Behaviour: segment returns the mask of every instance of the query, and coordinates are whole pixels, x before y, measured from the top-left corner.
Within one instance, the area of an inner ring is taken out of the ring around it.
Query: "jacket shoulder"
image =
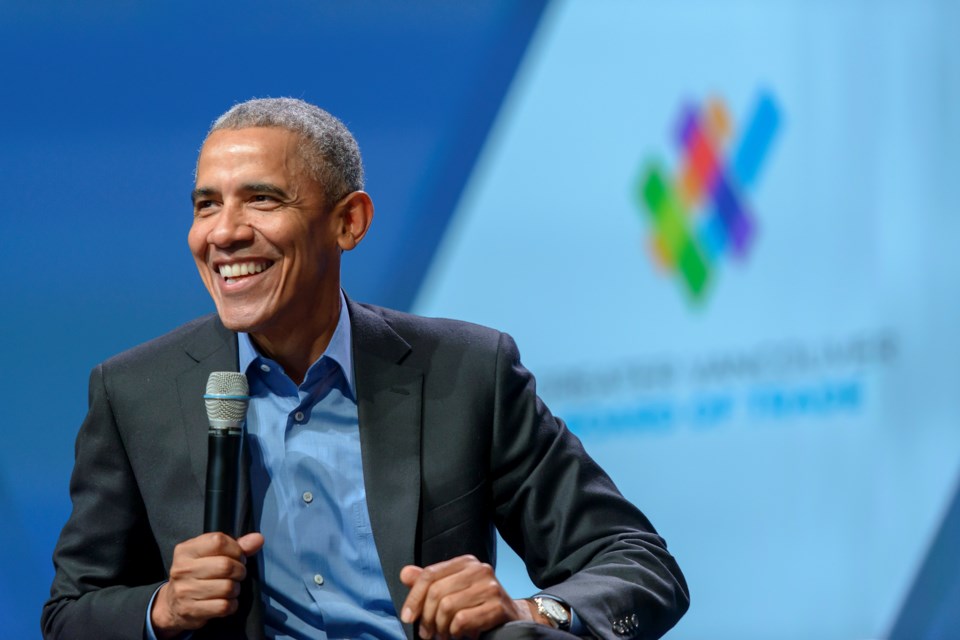
[[[216,314],[208,314],[178,327],[167,333],[131,348],[109,358],[101,364],[102,369],[117,372],[148,369],[164,368],[168,366],[195,362],[212,352],[230,344],[232,333],[221,324]]]
[[[427,317],[363,303],[353,303],[354,307],[378,317],[404,339],[412,342],[427,341],[435,341],[440,343],[464,346],[496,346],[504,334],[493,328],[461,320]]]

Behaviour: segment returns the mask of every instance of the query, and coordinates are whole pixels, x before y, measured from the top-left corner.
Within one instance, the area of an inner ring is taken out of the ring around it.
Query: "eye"
[[[258,210],[271,211],[280,207],[283,201],[276,195],[268,193],[255,193],[250,196],[248,201],[250,206]]]
[[[213,200],[206,199],[204,200],[197,200],[194,204],[194,216],[201,216],[208,213],[213,209],[216,204]]]

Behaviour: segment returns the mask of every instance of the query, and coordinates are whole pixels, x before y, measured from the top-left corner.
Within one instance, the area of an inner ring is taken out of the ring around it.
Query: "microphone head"
[[[236,372],[213,372],[209,375],[204,396],[207,414],[211,428],[239,430],[244,422],[249,401],[249,389],[247,380],[244,374]]]

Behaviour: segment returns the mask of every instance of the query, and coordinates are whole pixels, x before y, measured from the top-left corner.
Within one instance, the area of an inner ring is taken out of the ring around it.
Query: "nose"
[[[254,239],[254,233],[242,204],[225,202],[222,208],[215,217],[214,223],[207,235],[207,242],[219,248],[228,248],[234,245],[249,242]]]

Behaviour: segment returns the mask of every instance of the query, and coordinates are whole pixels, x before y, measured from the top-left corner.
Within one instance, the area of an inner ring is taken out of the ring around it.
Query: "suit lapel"
[[[362,461],[368,508],[375,541],[388,587],[398,612],[408,592],[399,579],[401,567],[416,562],[416,533],[420,503],[420,433],[423,373],[418,369],[401,364],[412,348],[386,322],[381,316],[367,308],[348,301],[353,337],[353,353],[358,405]]]
[[[226,329],[214,316],[209,321],[202,324],[183,348],[196,364],[178,375],[176,379],[185,441],[188,447],[193,471],[199,487],[203,490],[206,484],[208,424],[203,396],[210,371],[238,371],[238,360],[235,334]],[[247,501],[249,492],[241,488],[241,501]]]

